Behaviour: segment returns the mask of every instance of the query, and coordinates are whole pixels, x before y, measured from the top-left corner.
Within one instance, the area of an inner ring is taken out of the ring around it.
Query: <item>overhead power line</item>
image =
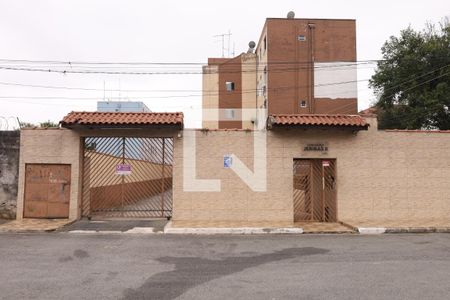
[[[97,88],[75,87],[61,86],[45,85],[27,84],[23,83],[11,82],[0,82],[0,85],[13,86],[27,87],[49,89],[73,90],[88,91],[97,91],[118,92],[116,91],[125,92],[178,92],[209,92],[208,90],[188,89],[179,90],[171,89],[164,89],[166,90],[160,89],[103,89]],[[417,79],[435,72],[447,67],[450,66],[450,63],[439,68],[418,76],[413,76],[413,78],[405,81],[396,86],[384,90],[386,91],[393,89],[403,84]],[[255,91],[258,89],[254,89],[251,91]],[[366,81],[365,79],[360,81]],[[286,88],[285,86],[280,88]]]
[[[171,66],[184,65],[201,66],[208,65],[206,61],[199,62],[177,61],[130,61],[126,62],[120,61],[100,61],[60,60],[42,60],[20,59],[0,58],[0,62],[5,63],[16,63],[39,64],[65,65],[69,65],[73,66],[78,65],[129,65],[133,66],[144,65]],[[276,61],[270,63],[272,64],[307,64],[311,61],[297,61]],[[364,60],[355,60],[354,63],[375,63],[384,61],[388,61],[385,59],[366,59]],[[226,58],[228,61],[224,64],[243,64],[240,62],[232,62],[233,58]],[[407,60],[409,59],[414,60],[414,58],[403,58]],[[447,58],[447,56],[435,56],[440,57]]]
[[[83,61],[69,61],[47,60],[36,60],[16,59],[12,59],[0,58],[0,62],[13,63],[29,63],[31,64],[36,63],[41,64],[70,65],[74,66],[75,65],[135,65],[158,65],[162,66],[173,65],[189,65],[202,66],[207,65],[207,62],[121,62]],[[309,61],[276,61],[270,63],[272,64],[307,64],[312,63]],[[385,60],[370,59],[368,60],[357,60],[352,63],[372,63]],[[228,65],[233,64],[243,64],[241,63],[227,62]]]
[[[103,89],[86,88],[72,87],[59,86],[37,85],[32,85],[16,83],[12,83],[0,82],[0,85],[9,85],[25,87],[43,88],[56,89],[83,90],[88,91],[104,91]],[[164,90],[138,90],[116,89],[105,89],[105,91],[138,92],[201,92],[205,93],[209,96],[209,93],[225,92],[227,90]],[[345,81],[329,83],[319,84],[315,84],[314,87],[329,86],[345,84],[360,82],[369,81],[369,79],[361,79],[359,80]],[[267,90],[281,90],[285,89],[306,88],[310,85],[304,85],[302,86],[296,85],[294,86],[280,86],[273,88],[267,88]],[[255,87],[255,89],[251,89],[237,90],[240,92],[254,92],[262,90]]]
[[[450,70],[449,72],[444,73],[427,80],[421,82],[405,90],[410,90],[415,88],[432,81],[440,78],[450,74]],[[37,104],[48,105],[63,105],[60,103],[45,103],[27,102],[21,101],[21,103]],[[338,108],[336,109],[341,109],[354,105],[353,103],[349,103],[345,105]],[[430,72],[427,73],[423,75],[417,76],[416,75],[416,79],[430,73]],[[192,109],[192,108],[197,105],[189,105],[188,108]],[[13,102],[15,101],[5,100],[1,100],[4,101],[9,102]],[[181,109],[180,105],[176,105],[171,107],[180,107]],[[392,94],[390,97],[394,96],[396,94]],[[61,99],[61,97],[56,97],[57,99]],[[77,99],[75,100],[79,100],[81,99]],[[406,118],[409,116],[405,116]],[[76,98],[71,99],[72,100]]]
[[[35,67],[21,67],[0,65],[0,70],[35,72],[66,74],[94,74],[117,75],[185,75],[208,74],[219,74],[254,73],[263,73],[263,69],[241,70],[241,68],[216,70],[209,70],[205,72],[201,70],[186,70],[176,71],[172,70],[168,71],[128,71],[98,70],[67,68],[47,67],[49,68]],[[288,66],[284,67],[278,66],[272,66],[272,68],[270,63],[267,72],[276,73],[295,72],[301,70],[310,70],[311,68],[321,70],[348,70],[346,67],[354,66],[354,64],[344,64],[326,65],[302,66],[296,67]]]
[[[177,95],[155,96],[133,96],[133,98],[144,99],[153,99],[176,98],[196,97],[207,96],[217,96],[223,91],[212,91],[208,92],[199,94]],[[66,97],[50,96],[52,97],[44,96],[0,96],[1,99],[55,99],[84,100],[91,100],[100,99],[97,97]],[[314,87],[334,86],[339,85],[343,85],[353,83],[368,81],[370,79],[363,79],[361,80],[345,81],[333,83],[319,84],[315,84]],[[269,88],[266,90],[280,91],[292,89],[297,89],[306,88],[310,85],[305,85],[303,86],[285,86],[274,88]],[[260,89],[250,89],[239,91],[243,94],[252,93],[259,91],[263,91]],[[127,97],[109,97],[109,99],[122,99]]]

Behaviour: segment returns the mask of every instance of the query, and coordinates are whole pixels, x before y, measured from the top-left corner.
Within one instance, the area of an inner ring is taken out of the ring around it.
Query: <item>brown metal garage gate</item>
[[[25,169],[25,180],[24,207],[23,218],[69,218],[69,206],[71,183],[71,166],[62,164],[26,164]]]
[[[146,138],[124,137],[84,137],[84,144],[82,216],[89,216],[138,218],[171,217],[172,211],[172,176],[173,154],[173,138]]]

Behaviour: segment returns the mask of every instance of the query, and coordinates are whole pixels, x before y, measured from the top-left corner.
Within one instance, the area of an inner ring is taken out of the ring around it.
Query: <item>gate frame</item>
[[[85,142],[86,138],[122,138],[126,139],[130,138],[145,139],[171,139],[174,152],[175,145],[174,147],[176,135],[166,135],[164,136],[148,134],[137,135],[133,134],[94,134],[98,132],[96,129],[94,132],[85,131],[81,131],[79,136],[80,138],[80,182],[79,189],[80,187],[79,206],[79,218],[87,217],[90,220],[95,214],[93,216],[91,209],[89,209],[89,214],[84,216],[83,211],[83,207],[85,202],[84,195],[84,187],[85,165]],[[155,217],[142,217],[147,219],[156,218],[167,218],[169,221],[172,217],[173,211],[173,169],[172,170],[172,208],[169,216],[164,216],[164,211],[165,210],[161,209],[161,216]],[[109,133],[111,129],[118,129],[121,131],[125,129],[126,131],[126,128],[122,128],[106,127]],[[163,193],[161,197],[162,207],[164,206]],[[161,187],[164,188],[164,181],[162,181]],[[165,172],[164,163],[162,172]],[[126,154],[122,149],[122,155]],[[165,151],[165,141],[163,144]],[[128,217],[119,217],[125,219]],[[135,129],[133,128],[128,128],[129,129]],[[174,160],[174,156],[172,159]]]
[[[294,165],[295,161],[303,160],[310,161],[320,161],[322,167],[320,172],[322,172],[321,177],[324,178],[324,172],[323,161],[333,161],[334,163],[335,187],[334,185],[335,201],[335,221],[330,222],[324,221],[309,220],[295,221],[295,208],[294,201],[295,201],[293,193],[292,194],[293,212],[293,222],[313,222],[328,223],[339,222],[338,214],[339,210],[338,197],[338,170],[337,165],[338,167],[338,161],[336,157],[293,157],[292,162],[292,171],[294,171]],[[326,210],[322,209],[322,214],[324,214]],[[292,173],[292,178],[294,181],[294,173]],[[292,187],[292,192],[294,192],[294,184]],[[325,195],[322,192],[322,199]],[[322,206],[325,202],[322,200]],[[313,167],[311,162],[311,164],[311,170]],[[314,215],[314,211],[312,211],[312,215]]]

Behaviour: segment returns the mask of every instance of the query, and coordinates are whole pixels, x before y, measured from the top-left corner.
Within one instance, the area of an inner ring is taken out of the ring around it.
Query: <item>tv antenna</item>
[[[222,44],[222,58],[226,57],[225,56],[225,53],[227,53],[227,57],[230,57],[230,53],[231,49],[230,45],[231,37],[232,34],[230,30],[226,33],[215,35],[213,37],[220,40]],[[225,40],[227,37],[227,41]]]

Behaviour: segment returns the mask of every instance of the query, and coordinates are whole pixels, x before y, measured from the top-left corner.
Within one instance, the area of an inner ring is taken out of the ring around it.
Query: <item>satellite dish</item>
[[[256,43],[254,41],[250,41],[248,45],[250,49],[254,49],[256,47]]]
[[[290,19],[294,19],[295,17],[295,12],[291,11],[289,11],[287,15],[287,18]]]

